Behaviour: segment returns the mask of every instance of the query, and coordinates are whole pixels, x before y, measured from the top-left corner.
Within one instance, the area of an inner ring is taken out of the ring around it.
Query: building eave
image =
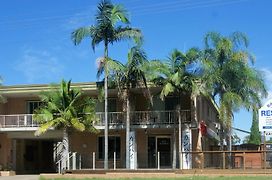
[[[40,92],[45,91],[49,91],[51,88],[50,84],[32,84],[30,85],[23,85],[5,86],[1,86],[0,89],[0,94],[5,97],[22,96],[35,96],[39,94]],[[75,88],[79,88],[83,90],[84,92],[89,91],[95,91],[97,90],[96,83],[94,82],[86,82],[84,83],[72,83],[72,85],[71,86]]]

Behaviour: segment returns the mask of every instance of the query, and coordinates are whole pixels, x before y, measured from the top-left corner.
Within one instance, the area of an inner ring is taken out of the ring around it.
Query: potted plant
[[[0,165],[0,176],[14,176],[15,175],[15,171],[12,170],[11,166],[7,165],[7,166]]]

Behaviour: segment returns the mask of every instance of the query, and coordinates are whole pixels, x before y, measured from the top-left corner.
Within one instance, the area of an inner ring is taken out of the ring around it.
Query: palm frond
[[[90,27],[83,27],[76,29],[78,30],[73,31],[71,36],[72,40],[76,46],[77,45],[80,44],[83,39],[87,37],[93,37],[96,30],[97,29],[93,26],[88,26]]]
[[[208,32],[204,37],[204,41],[205,49],[209,49],[217,46],[217,44],[221,38],[221,35],[217,32]]]
[[[35,110],[34,115],[34,120],[41,124],[41,128],[38,129],[37,134],[45,133],[49,128],[65,128],[70,127],[81,131],[85,130],[85,126],[90,126],[86,124],[92,122],[91,117],[95,120],[95,104],[93,100],[85,96],[83,96],[80,89],[74,88],[71,87],[71,80],[69,81],[62,80],[57,90],[55,86],[51,91],[42,94],[43,105],[38,109]],[[88,116],[84,115],[87,113],[89,114]],[[89,118],[87,121],[85,117]]]
[[[113,41],[127,40],[132,39],[133,39],[136,44],[140,46],[143,42],[143,37],[141,31],[141,30],[135,28],[127,27],[129,26],[125,27],[118,26],[115,30],[115,35]]]
[[[130,23],[127,17],[128,17],[128,13],[127,12],[122,5],[115,5],[112,9],[111,15],[112,13],[111,19],[113,27],[118,21],[121,21],[123,23],[128,24]]]
[[[168,83],[165,84],[161,92],[160,97],[161,99],[165,99],[163,98],[165,97],[171,93],[173,93],[175,89],[175,88],[172,84],[168,82]]]

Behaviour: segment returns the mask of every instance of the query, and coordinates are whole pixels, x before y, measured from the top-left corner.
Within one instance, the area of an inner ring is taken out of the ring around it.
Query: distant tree
[[[241,140],[241,139],[235,132],[232,136],[232,143],[233,145],[238,144],[240,144]]]
[[[250,130],[251,130],[249,138],[248,143],[253,144],[260,145],[261,143],[261,133],[259,132],[258,119],[257,114],[258,116],[258,111],[257,109],[253,109],[252,114],[253,114],[252,125]]]
[[[243,144],[248,144],[250,135],[246,135],[248,136],[245,136],[243,140]]]
[[[40,96],[41,100],[43,104],[40,108],[36,109],[33,116],[34,120],[41,125],[35,133],[37,136],[42,134],[52,128],[55,129],[61,129],[63,132],[62,168],[66,169],[67,165],[66,162],[69,151],[69,130],[75,129],[79,131],[83,131],[86,130],[91,131],[95,131],[93,124],[96,118],[95,113],[95,101],[89,97],[83,95],[79,89],[71,88],[71,81],[66,82],[65,80],[62,80],[59,86],[60,87],[52,85],[50,91],[43,92]]]

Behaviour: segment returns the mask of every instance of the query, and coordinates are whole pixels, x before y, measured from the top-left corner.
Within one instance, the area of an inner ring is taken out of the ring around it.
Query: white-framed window
[[[41,106],[42,102],[40,101],[28,101],[26,102],[27,104],[27,114],[33,114],[35,109],[36,109]]]

